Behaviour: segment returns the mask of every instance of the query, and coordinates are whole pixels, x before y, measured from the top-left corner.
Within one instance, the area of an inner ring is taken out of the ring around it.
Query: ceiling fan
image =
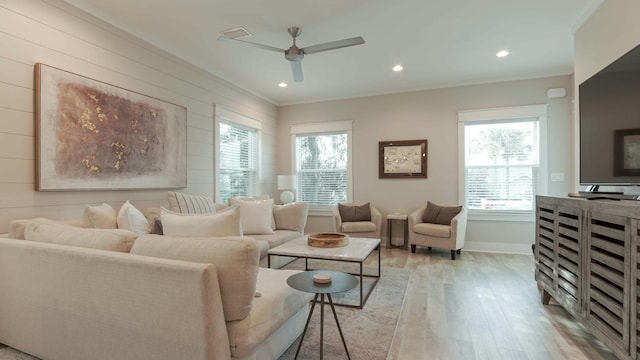
[[[301,33],[301,28],[294,26],[287,29],[293,40],[293,45],[287,49],[282,49],[266,45],[246,41],[227,37],[221,36],[219,40],[239,43],[267,50],[284,53],[286,59],[290,61],[293,77],[295,82],[303,82],[303,75],[301,62],[305,55],[357,45],[364,44],[365,42],[361,36],[351,38],[314,45],[302,48],[299,48],[296,44],[296,39]]]

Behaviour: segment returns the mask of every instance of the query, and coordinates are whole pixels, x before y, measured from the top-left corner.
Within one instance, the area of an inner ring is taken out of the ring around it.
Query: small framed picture
[[[427,178],[427,139],[423,140],[383,141],[379,142],[379,178]]]
[[[624,129],[614,131],[614,176],[635,176],[640,175],[640,129]]]

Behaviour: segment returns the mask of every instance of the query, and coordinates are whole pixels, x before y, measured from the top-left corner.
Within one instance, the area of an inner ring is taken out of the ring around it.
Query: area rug
[[[386,359],[392,342],[399,316],[401,311],[410,274],[408,270],[387,267],[382,269],[382,276],[368,299],[363,309],[351,308],[336,306],[336,311],[347,345],[351,359],[381,360]],[[347,359],[330,307],[327,303],[325,307],[324,322],[324,342],[323,351],[325,359]],[[317,304],[306,334],[304,338],[298,359],[319,359],[320,346],[320,304]],[[316,262],[309,260],[309,268],[339,271],[356,272],[357,265],[347,268],[350,264],[320,261]],[[359,286],[351,291],[331,296],[335,302],[357,303],[359,298]],[[300,339],[299,337],[279,359],[286,360],[294,359]],[[288,269],[304,269],[304,260],[297,260],[284,268]],[[372,274],[377,273],[377,268],[365,267],[365,274]],[[372,283],[372,278],[365,278],[365,294]]]

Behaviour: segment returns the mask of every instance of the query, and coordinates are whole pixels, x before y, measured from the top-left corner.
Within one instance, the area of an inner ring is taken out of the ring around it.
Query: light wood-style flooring
[[[491,360],[605,359],[616,359],[615,355],[611,352],[560,306],[552,301],[550,305],[542,306],[534,275],[534,261],[532,255],[497,254],[462,251],[455,261],[450,260],[450,251],[417,247],[415,254],[399,249],[382,248],[382,267],[395,267],[411,270],[411,275],[398,325],[388,359],[484,359]]]

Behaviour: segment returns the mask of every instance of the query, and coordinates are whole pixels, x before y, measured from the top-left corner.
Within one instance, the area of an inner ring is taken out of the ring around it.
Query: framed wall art
[[[405,140],[401,141],[383,141],[379,142],[379,178],[427,178],[427,140]]]
[[[635,176],[640,175],[640,129],[624,129],[614,131],[614,176]]]
[[[187,134],[187,111],[184,107],[46,65],[38,62],[35,67],[36,107],[36,190],[43,191],[179,188],[186,187],[187,179]]]

